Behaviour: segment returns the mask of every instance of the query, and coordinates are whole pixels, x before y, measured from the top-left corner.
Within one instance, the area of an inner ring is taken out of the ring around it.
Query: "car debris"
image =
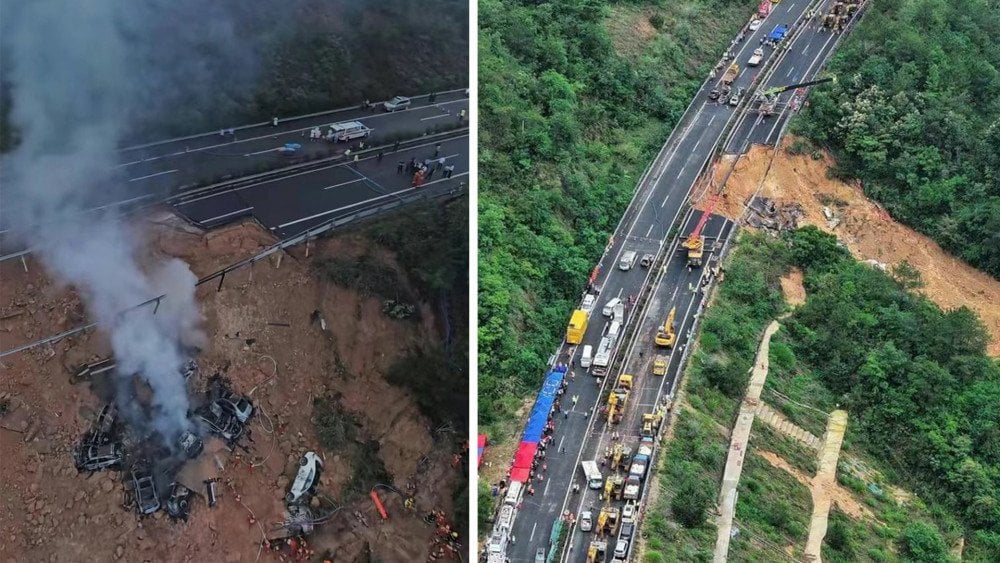
[[[216,479],[211,479],[203,481],[206,486],[207,502],[209,507],[214,507],[217,502],[216,484]]]
[[[147,516],[159,510],[161,506],[153,477],[149,470],[144,468],[136,468],[132,470],[131,475],[133,498],[136,510],[141,516]]]
[[[652,265],[654,258],[654,254],[648,253],[643,255],[640,262],[640,266],[644,268],[648,268]]]
[[[320,473],[323,466],[321,459],[315,452],[308,451],[300,460],[298,473],[286,497],[286,504],[290,505],[307,502],[315,486],[318,482]]]
[[[170,495],[166,502],[166,510],[169,516],[174,520],[178,520],[187,521],[190,511],[190,499],[192,492],[181,484],[174,482],[170,488]]]
[[[749,212],[745,223],[757,228],[778,232],[786,230],[793,230],[798,227],[798,222],[805,214],[803,207],[799,203],[793,202],[780,204],[773,200],[762,196],[753,196],[747,204]]]
[[[100,445],[84,444],[76,451],[76,467],[79,472],[93,472],[120,467],[123,460],[123,455],[119,445],[114,442]]]
[[[187,431],[182,434],[178,440],[178,444],[183,452],[184,452],[187,459],[193,459],[199,456],[203,450],[204,446],[203,441],[191,431]]]

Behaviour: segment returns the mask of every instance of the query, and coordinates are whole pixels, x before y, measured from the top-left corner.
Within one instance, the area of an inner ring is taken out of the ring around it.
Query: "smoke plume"
[[[194,292],[195,277],[185,263],[171,259],[142,267],[143,238],[133,225],[122,220],[113,203],[138,194],[127,193],[116,151],[139,117],[197,97],[201,79],[226,67],[235,79],[246,80],[247,55],[218,6],[229,2],[87,0],[58,0],[4,1],[0,5],[0,39],[3,49],[3,80],[12,86],[11,122],[20,133],[20,144],[2,160],[0,220],[34,251],[52,275],[77,288],[91,315],[109,335],[120,374],[142,376],[153,392],[151,410],[143,414],[168,443],[190,426],[187,415],[189,402],[181,369],[200,320]],[[164,292],[169,293],[154,315],[151,307],[121,315],[122,311]]]

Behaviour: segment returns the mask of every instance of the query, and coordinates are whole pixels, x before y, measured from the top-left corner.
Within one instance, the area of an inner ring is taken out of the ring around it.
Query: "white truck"
[[[592,294],[585,295],[580,307],[581,310],[583,310],[590,316],[594,308],[596,301],[596,296]]]
[[[604,482],[602,473],[600,471],[596,461],[591,460],[581,461],[581,466],[590,489],[599,489],[603,486]]]
[[[613,344],[613,340],[606,336],[600,342],[592,363],[593,367],[591,372],[596,376],[602,376],[607,374],[607,369],[610,361],[611,351]]]
[[[764,56],[764,52],[762,48],[756,48],[747,63],[748,66],[756,66],[760,64]]]
[[[641,486],[641,482],[639,478],[631,474],[625,481],[624,492],[623,497],[627,500],[636,500],[638,499]]]

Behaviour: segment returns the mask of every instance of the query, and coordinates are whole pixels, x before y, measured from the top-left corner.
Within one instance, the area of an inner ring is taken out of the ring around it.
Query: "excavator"
[[[674,322],[676,314],[676,307],[673,307],[670,311],[663,325],[659,328],[655,337],[654,341],[657,346],[668,347],[673,346],[676,340],[676,335],[674,327]]]
[[[607,406],[608,420],[608,425],[619,423],[624,413],[624,409],[629,393],[632,389],[633,377],[634,376],[622,373],[619,377],[616,387],[609,394]]]
[[[780,94],[790,90],[811,86],[828,82],[836,82],[836,76],[828,76],[813,80],[789,85],[772,88],[763,91],[759,93],[760,106],[758,110],[761,115],[766,117],[773,114],[776,105]]]

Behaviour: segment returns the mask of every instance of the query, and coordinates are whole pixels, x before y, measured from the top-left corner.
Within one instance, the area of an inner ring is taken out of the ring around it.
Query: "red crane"
[[[714,209],[719,199],[719,194],[715,193],[709,198],[708,203],[699,220],[695,228],[682,245],[688,250],[688,267],[701,266],[705,240],[701,235],[703,228]]]

